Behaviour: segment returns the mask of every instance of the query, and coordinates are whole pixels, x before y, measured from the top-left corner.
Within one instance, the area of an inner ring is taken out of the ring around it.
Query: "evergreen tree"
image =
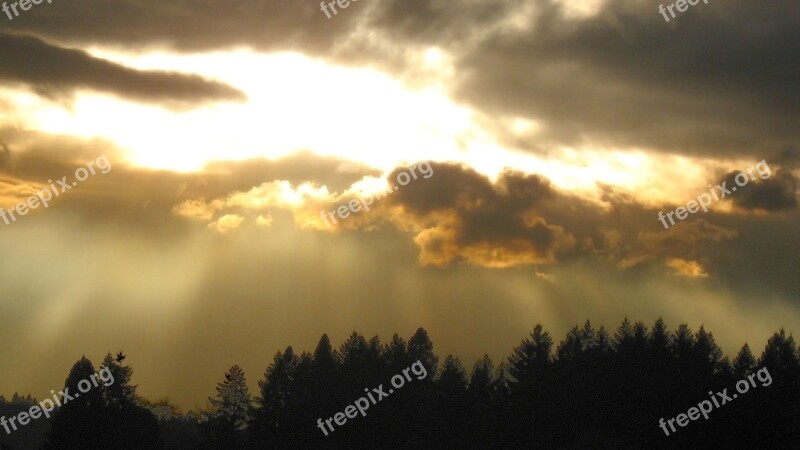
[[[101,400],[97,391],[91,391],[81,396],[78,390],[78,384],[83,380],[88,379],[95,374],[94,366],[85,355],[73,365],[64,383],[64,395],[60,400],[62,406],[56,410],[51,421],[51,428],[45,448],[50,449],[65,448],[101,448],[103,440],[103,410]]]
[[[436,387],[435,400],[432,405],[434,413],[433,420],[429,425],[438,448],[466,448],[469,443],[466,439],[466,427],[471,416],[470,404],[467,394],[467,383],[466,374],[460,361],[456,356],[448,355],[443,362],[441,370],[435,383]]]
[[[552,398],[545,388],[553,378],[551,368],[552,360],[551,351],[553,342],[548,332],[544,331],[541,324],[537,324],[529,338],[524,339],[520,345],[514,349],[512,354],[509,358],[508,373],[511,377],[512,381],[510,385],[510,403],[507,417],[513,418],[513,423],[509,427],[509,433],[515,435],[510,444],[513,448],[523,446],[528,442],[537,439],[536,435],[549,435],[553,430],[553,422],[547,414],[552,411]],[[555,444],[546,438],[539,440],[542,447],[549,447]]]
[[[258,407],[254,414],[252,433],[254,440],[270,448],[286,448],[289,441],[289,431],[292,426],[292,417],[287,407],[294,397],[294,379],[299,361],[291,346],[283,352],[278,352],[274,357],[273,362],[265,371],[264,380],[259,380],[260,396],[255,400]]]
[[[314,352],[310,369],[310,384],[311,410],[311,416],[322,417],[338,409],[342,402],[349,401],[340,398],[338,388],[341,384],[339,376],[340,356],[333,348],[326,333],[320,340]]]
[[[733,372],[737,377],[742,378],[757,368],[757,362],[748,345],[746,342],[733,361]]]
[[[800,448],[800,435],[797,431],[800,427],[800,408],[796,405],[800,404],[800,356],[794,340],[790,334],[787,338],[785,331],[782,329],[770,338],[759,360],[759,372],[763,371],[760,375],[764,376],[769,375],[772,381],[768,386],[761,387],[749,396],[757,398],[759,402],[755,409],[760,412],[755,418],[756,426],[763,448]]]
[[[409,366],[413,362],[408,353],[408,346],[404,339],[395,333],[390,343],[386,345],[383,351],[383,355],[390,373],[396,373]]]
[[[689,328],[687,324],[680,324],[678,329],[675,334],[674,338],[672,341],[672,352],[675,357],[686,362],[688,359],[695,342],[695,337]]]
[[[569,330],[564,340],[559,345],[556,351],[556,357],[558,360],[563,362],[570,361],[578,357],[585,349],[586,344],[583,340],[583,336],[577,326],[575,326]]]
[[[524,385],[532,384],[534,380],[537,376],[542,375],[552,361],[551,352],[553,342],[548,332],[544,331],[541,324],[537,324],[534,329],[529,338],[524,339],[520,345],[513,350],[513,354],[509,359],[509,363],[508,372],[516,383]]]
[[[323,378],[321,379],[332,377],[338,369],[340,358],[339,354],[333,350],[331,343],[327,334],[324,334],[320,340],[313,354],[313,371],[316,377]]]
[[[488,398],[492,388],[494,367],[491,360],[488,355],[484,355],[482,359],[475,363],[471,372],[469,384],[469,389],[473,394]]]
[[[467,385],[467,381],[465,372],[459,359],[449,354],[445,359],[437,381],[443,392],[461,395],[466,391]]]
[[[650,332],[648,339],[648,345],[653,358],[653,369],[654,374],[663,374],[664,377],[668,377],[672,374],[674,367],[671,349],[673,345],[672,337],[663,320],[661,318],[657,319]]]
[[[419,328],[413,336],[409,339],[408,346],[408,353],[410,361],[421,361],[428,374],[428,379],[432,379],[436,376],[438,365],[438,359],[435,355],[433,349],[433,345],[427,333],[423,328]]]
[[[214,412],[202,427],[192,413],[183,417],[166,403],[137,399],[131,368],[120,364],[124,357],[107,355],[103,367],[115,380],[87,389],[86,383],[95,373],[95,368],[85,356],[72,367],[64,385],[72,399],[54,413],[46,449],[78,448],[161,449],[161,435],[171,448],[229,449],[237,448],[301,449],[312,448],[620,448],[800,448],[800,354],[793,338],[782,329],[770,338],[758,363],[746,343],[731,364],[702,325],[695,334],[683,323],[672,336],[660,318],[649,331],[642,323],[624,320],[611,340],[602,327],[596,332],[589,321],[570,329],[552,356],[553,341],[540,324],[495,371],[487,354],[475,364],[468,378],[458,358],[448,354],[440,368],[428,334],[420,328],[408,342],[396,335],[384,346],[377,337],[368,340],[354,332],[337,352],[324,334],[313,353],[295,354],[291,347],[277,354],[259,383],[260,393],[252,407],[243,371],[237,365],[229,370],[211,402]],[[407,380],[387,398],[371,405],[367,417],[358,416],[326,437],[317,427],[317,420],[331,417],[380,384],[389,393],[391,376],[399,376],[418,360],[428,369],[428,378]],[[730,406],[713,410],[713,420],[700,420],[667,437],[657,425],[660,418],[669,418],[726,387],[730,396],[741,379],[749,386]],[[35,399],[15,393],[8,404],[0,396],[0,414],[9,417],[29,408]],[[0,432],[0,445],[36,449],[39,445],[19,445],[20,432],[5,440]],[[160,405],[167,407],[160,426],[150,410]]]
[[[787,337],[784,330],[782,329],[770,338],[760,359],[760,365],[769,367],[770,372],[779,376],[784,374],[789,375],[794,375],[800,368],[800,357],[794,340],[791,335]]]
[[[691,351],[691,361],[697,374],[707,380],[711,381],[711,376],[719,371],[723,354],[721,349],[715,342],[712,334],[706,332],[702,325],[696,335],[694,344]]]
[[[627,345],[631,344],[633,337],[633,329],[627,317],[625,317],[621,325],[615,334],[613,343],[615,350],[619,352],[623,348]]]
[[[605,328],[601,326],[597,333],[596,337],[596,341],[595,350],[600,354],[609,354],[612,350],[612,345],[611,340]]]
[[[75,397],[63,404],[55,413],[51,421],[51,428],[45,448],[51,449],[74,448],[158,449],[162,447],[157,420],[151,412],[137,405],[134,394],[135,388],[128,383],[132,369],[115,364],[104,366],[101,370],[121,377],[109,379],[105,373],[104,378],[95,375],[95,368],[85,356],[73,366],[65,382],[65,394]],[[91,387],[88,391],[79,389],[81,382],[86,388],[87,382],[94,376],[105,383],[95,386],[90,382]]]
[[[233,430],[240,431],[245,429],[250,419],[251,397],[246,382],[245,374],[239,366],[235,365],[224,375],[225,380],[217,385],[218,399],[208,397],[213,409],[213,418],[232,424]]]
[[[136,386],[129,384],[133,374],[132,368],[121,365],[121,361],[125,358],[120,353],[116,359],[113,358],[110,352],[104,357],[103,367],[108,369],[112,375],[113,379],[113,383],[103,387],[100,392],[106,404],[121,407],[124,405],[132,405],[136,403]]]

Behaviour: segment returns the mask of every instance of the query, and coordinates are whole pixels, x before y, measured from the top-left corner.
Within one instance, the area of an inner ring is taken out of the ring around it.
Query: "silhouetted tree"
[[[749,345],[746,342],[733,361],[733,370],[735,375],[740,378],[745,376],[755,370],[758,364],[750,349]]]
[[[553,342],[548,332],[544,331],[541,324],[537,324],[529,338],[524,339],[520,345],[514,349],[512,355],[509,359],[508,372],[511,376],[509,416],[514,418],[510,434],[510,445],[517,447],[524,446],[526,442],[531,442],[537,434],[544,437],[542,444],[546,446],[551,444],[546,436],[553,434],[554,423],[549,419],[548,414],[553,411],[554,402],[549,392],[544,388],[552,378],[551,365],[552,361],[551,352]]]
[[[97,376],[93,365],[85,356],[74,365],[65,382],[65,394],[61,400],[63,406],[56,411],[51,421],[51,429],[45,449],[80,448],[157,449],[162,448],[157,421],[150,411],[138,405],[135,398],[135,387],[128,385],[132,369],[120,366],[116,361],[110,359],[110,353],[105,360],[108,365],[103,367],[100,372],[103,376]],[[110,378],[108,374],[117,375]],[[88,392],[85,386],[90,386]],[[74,397],[71,401],[68,396]]]
[[[136,397],[136,386],[129,384],[133,374],[132,368],[121,365],[121,361],[126,358],[119,352],[116,359],[113,358],[110,352],[104,357],[103,367],[107,367],[112,374],[114,382],[100,390],[106,404],[120,407],[124,405],[131,405],[135,403]]]
[[[209,419],[205,426],[208,437],[209,446],[213,448],[227,448],[231,446],[240,447],[245,444],[245,436],[244,432],[250,420],[251,400],[244,372],[239,366],[233,365],[224,376],[224,380],[217,385],[217,398],[209,398],[212,409]]]
[[[790,334],[787,338],[785,331],[782,329],[770,338],[759,360],[759,366],[766,368],[773,382],[767,387],[763,387],[753,393],[758,397],[750,396],[758,400],[756,408],[758,412],[755,417],[748,418],[756,423],[752,433],[764,448],[791,448],[800,448],[800,406],[800,356],[794,340]]]
[[[336,352],[327,335],[323,335],[313,353],[295,354],[291,347],[277,353],[259,383],[260,393],[251,406],[243,371],[235,366],[225,375],[205,424],[194,414],[181,415],[167,404],[141,400],[130,382],[132,370],[120,364],[124,358],[107,356],[103,364],[115,381],[83,392],[54,415],[46,448],[161,448],[159,429],[171,448],[256,448],[260,449],[357,448],[532,448],[555,449],[699,448],[800,448],[800,354],[793,338],[782,330],[771,337],[757,362],[746,343],[730,364],[711,334],[702,325],[695,334],[684,323],[671,333],[660,318],[651,327],[624,319],[611,339],[602,327],[596,331],[589,322],[571,327],[553,353],[553,340],[539,323],[496,370],[487,354],[476,363],[468,377],[458,358],[448,354],[439,368],[433,345],[424,329],[419,328],[408,341],[395,334],[386,345],[353,332]],[[712,410],[709,419],[695,421],[666,437],[658,420],[673,418],[724,389],[738,397]],[[64,385],[74,395],[80,382],[95,374],[91,362],[84,357],[74,365]],[[371,399],[364,416],[350,408],[345,425],[338,424],[350,405],[360,398]],[[15,394],[11,406],[27,409],[34,399]],[[337,425],[327,436],[318,427],[318,419]],[[401,388],[390,383],[393,375],[403,379]],[[0,397],[0,413],[6,414],[8,406]],[[155,426],[152,410],[159,414],[160,427]],[[428,372],[421,380],[417,362]],[[377,389],[390,394],[378,401]],[[735,389],[745,383],[747,393]]]
[[[537,377],[543,375],[546,371],[551,361],[551,350],[553,342],[548,332],[544,331],[541,324],[537,324],[534,329],[529,338],[522,341],[521,345],[514,349],[512,356],[509,359],[509,373],[513,378],[516,385],[523,386],[528,386],[533,384]]]
[[[299,359],[294,353],[292,347],[288,347],[285,351],[276,354],[271,365],[266,369],[265,379],[258,382],[261,396],[255,399],[258,406],[254,413],[252,430],[255,442],[261,442],[269,448],[287,448],[289,440],[292,423],[291,413],[287,408],[293,396],[293,380]]]
[[[423,328],[419,328],[413,336],[409,339],[408,346],[408,353],[410,361],[415,361],[420,360],[427,371],[429,380],[435,378],[438,366],[438,360],[433,351],[433,345],[427,333]]]

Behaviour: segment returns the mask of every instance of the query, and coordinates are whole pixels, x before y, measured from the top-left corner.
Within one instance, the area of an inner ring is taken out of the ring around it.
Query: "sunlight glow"
[[[440,88],[435,86],[409,92],[401,83],[373,70],[336,67],[295,54],[262,55],[239,51],[231,54],[218,53],[187,56],[160,54],[142,56],[123,56],[106,53],[101,56],[141,69],[156,68],[196,73],[225,82],[245,92],[248,97],[248,103],[220,103],[185,112],[169,111],[154,105],[142,105],[95,93],[79,93],[73,112],[51,108],[36,115],[36,126],[44,131],[56,133],[70,133],[86,137],[101,135],[132,151],[133,162],[146,167],[184,171],[198,170],[212,160],[239,160],[256,157],[277,158],[306,148],[319,155],[333,155],[387,170],[403,161],[425,159],[434,151],[442,158],[457,159],[460,150],[452,137],[472,127],[469,111],[452,103]],[[442,57],[432,50],[429,56],[434,64]]]
[[[185,111],[173,111],[157,105],[141,104],[94,92],[78,91],[74,104],[66,108],[36,96],[0,90],[36,129],[86,138],[103,137],[123,148],[134,165],[185,172],[198,171],[211,161],[234,161],[255,158],[276,159],[302,150],[358,162],[385,172],[420,160],[460,162],[493,179],[506,169],[543,175],[560,188],[599,201],[602,185],[613,186],[649,204],[686,198],[685,190],[706,184],[710,165],[694,159],[660,155],[640,149],[562,148],[543,155],[506,147],[498,141],[498,132],[524,140],[534,140],[542,125],[531,118],[508,118],[499,130],[486,129],[487,117],[453,102],[448,96],[444,75],[430,77],[425,85],[412,88],[389,76],[371,69],[339,67],[294,53],[261,54],[246,50],[188,55],[167,53],[123,54],[95,47],[92,54],[142,70],[175,70],[225,82],[245,92],[249,100],[244,103],[216,103]],[[421,54],[430,67],[448,67],[450,56],[431,46]],[[284,192],[283,203],[295,203],[313,199],[312,192]],[[368,194],[383,187],[374,180],[353,189]],[[675,176],[664,179],[665,170]]]

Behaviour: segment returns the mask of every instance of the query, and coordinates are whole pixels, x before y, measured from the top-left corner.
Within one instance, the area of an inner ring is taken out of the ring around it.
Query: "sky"
[[[661,316],[672,330],[685,321],[694,330],[704,325],[730,357],[747,341],[759,353],[773,331],[797,332],[800,324],[800,233],[798,208],[800,169],[800,59],[800,12],[790,0],[701,2],[666,22],[653,2],[638,0],[359,0],[328,18],[314,1],[232,0],[226,2],[101,0],[55,1],[0,19],[0,207],[10,210],[53,184],[59,195],[0,228],[0,394],[25,393],[41,398],[62,385],[71,365],[85,354],[98,364],[107,351],[127,353],[139,394],[152,399],[167,397],[184,408],[202,407],[229,366],[241,365],[253,389],[279,349],[313,350],[323,332],[338,346],[354,331],[388,341],[395,332],[408,339],[419,326],[428,330],[438,355],[456,354],[468,368],[485,353],[499,363],[540,322],[559,340],[573,326],[587,321],[613,331],[625,317],[650,325]],[[672,225],[659,217],[704,195],[722,195],[720,185],[731,193]],[[93,173],[63,192],[55,180],[72,180],[93,162]],[[746,185],[737,185],[737,174],[750,170]]]

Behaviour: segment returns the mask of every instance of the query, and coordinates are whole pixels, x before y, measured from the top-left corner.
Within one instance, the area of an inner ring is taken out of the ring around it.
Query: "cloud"
[[[60,98],[71,94],[77,89],[88,89],[115,94],[124,98],[182,108],[212,101],[243,101],[247,98],[241,91],[222,83],[204,79],[198,76],[172,72],[136,70],[94,57],[83,51],[55,46],[35,37],[18,35],[0,32],[0,78],[29,86],[41,95],[53,98]]]
[[[265,215],[259,215],[256,219],[256,224],[260,226],[265,227],[267,228],[271,226],[274,220],[273,216],[269,214]]]
[[[400,77],[412,77],[421,52],[434,47],[452,61],[452,78],[446,82],[454,97],[502,123],[516,117],[537,123],[537,132],[517,145],[529,151],[546,152],[563,145],[603,144],[607,148],[644,148],[670,153],[718,156],[724,155],[775,156],[796,145],[800,135],[797,125],[800,90],[793,76],[800,71],[800,62],[792,56],[800,41],[800,14],[792,0],[777,0],[761,6],[745,0],[732,0],[724,5],[708,3],[666,23],[646,0],[607,0],[591,14],[572,15],[568,1],[477,0],[459,4],[440,0],[394,0],[351,8],[329,21],[314,3],[253,2],[241,0],[200,6],[187,0],[165,3],[122,0],[109,10],[100,0],[91,0],[41,13],[38,21],[4,24],[0,27],[28,31],[65,41],[137,49],[148,45],[191,52],[246,47],[264,51],[297,51],[335,63],[374,66]]]
[[[330,196],[326,187],[322,186],[317,186],[312,183],[303,183],[295,188],[292,187],[291,183],[285,180],[274,180],[276,181],[266,182],[259,185],[246,192],[238,192],[230,195],[225,202],[226,206],[236,206],[248,209],[262,209],[270,207],[289,207],[301,205],[311,200],[320,199],[324,199]]]
[[[285,180],[266,181],[249,188],[231,191],[210,200],[201,197],[185,200],[173,211],[179,215],[209,220],[214,215],[234,214],[264,225],[288,216],[297,229],[309,229],[327,233],[350,232],[370,232],[389,227],[411,233],[418,248],[418,261],[422,266],[443,267],[460,264],[492,268],[557,266],[566,262],[599,258],[625,270],[642,269],[667,266],[686,275],[707,273],[704,267],[732,243],[746,248],[757,245],[755,241],[741,242],[737,228],[758,217],[727,218],[731,212],[709,213],[664,230],[656,218],[656,211],[627,195],[606,187],[601,204],[555,188],[546,177],[506,170],[494,181],[465,166],[449,163],[431,163],[432,176],[427,179],[420,178],[372,203],[368,211],[362,210],[328,227],[319,216],[319,211],[329,211],[365,194],[360,189],[394,180],[406,167],[400,167],[387,174],[384,180],[367,175],[341,191],[329,191],[325,185],[305,182],[295,185]],[[740,223],[724,226],[713,222],[732,220]],[[677,266],[677,260],[689,262]],[[724,275],[714,270],[711,275]]]
[[[456,165],[432,164],[434,174],[430,179],[417,181],[399,190],[391,197],[390,204],[399,206],[420,231],[415,239],[421,250],[420,260],[424,265],[443,266],[460,261],[490,267],[507,267],[523,264],[547,264],[555,262],[557,254],[574,246],[576,238],[562,226],[550,224],[535,207],[545,199],[555,197],[555,192],[546,179],[535,175],[525,175],[514,172],[505,172],[495,184],[472,170]],[[396,178],[399,168],[388,177]]]
[[[736,207],[747,210],[781,211],[797,208],[798,180],[787,169],[779,169],[768,178],[749,183],[742,187],[737,188],[736,192],[731,196],[726,196],[724,200],[730,200]],[[722,181],[727,182],[727,186],[737,186],[735,182],[736,176],[743,172],[743,178],[748,178],[744,172],[735,171],[726,175]]]
[[[122,0],[115,3],[115,8],[107,8],[104,0],[88,0],[37,12],[36,20],[7,22],[0,23],[0,29],[32,32],[65,41],[122,46],[140,49],[144,46],[166,46],[186,51],[196,51],[245,46],[262,49],[285,49],[302,46],[309,48],[329,49],[336,43],[330,39],[332,31],[346,34],[360,16],[366,12],[366,8],[349,8],[346,14],[339,14],[335,20],[327,20],[318,3],[298,2],[287,3],[263,1],[232,0],[223,4],[210,2],[199,4],[190,0],[176,0],[169,4],[153,1]]]
[[[180,216],[192,219],[205,220],[210,220],[216,211],[220,209],[225,205],[220,201],[215,201],[210,204],[205,202],[205,199],[202,198],[194,200],[187,200],[173,208],[174,213]]]
[[[800,68],[797,59],[791,56],[800,41],[800,16],[791,1],[777,1],[763,6],[744,1],[704,5],[666,24],[648,1],[612,0],[605,2],[597,14],[578,19],[567,19],[562,8],[547,1],[536,1],[536,12],[526,30],[496,31],[457,61],[461,74],[458,96],[493,114],[529,117],[543,125],[540,141],[570,146],[595,141],[623,147],[641,147],[670,152],[716,155],[729,154],[774,154],[800,137],[795,123],[799,114],[793,106],[800,98],[800,88],[789,80]]]
[[[493,180],[461,164],[431,163],[433,176],[420,178],[372,203],[369,211],[360,211],[328,229],[318,215],[395,179],[405,166],[377,178],[376,171],[333,158],[322,158],[306,153],[275,160],[255,160],[209,164],[203,172],[181,174],[127,166],[120,151],[108,142],[6,129],[0,131],[0,138],[9,148],[6,164],[0,168],[0,194],[7,205],[20,200],[48,179],[57,179],[105,153],[114,166],[113,173],[93,177],[53,202],[46,212],[25,218],[26,224],[57,217],[113,223],[168,242],[191,231],[204,231],[207,227],[230,234],[258,231],[297,233],[304,230],[328,236],[399,233],[415,250],[420,265],[434,267],[466,266],[496,268],[532,267],[559,280],[557,268],[583,261],[598,261],[626,272],[655,271],[664,275],[668,260],[695,261],[710,278],[738,287],[751,271],[778,290],[789,292],[797,288],[796,267],[774,263],[797,258],[790,250],[797,237],[791,226],[799,210],[765,210],[757,214],[743,214],[719,208],[665,230],[656,218],[658,211],[608,186],[600,199],[590,200],[555,187],[546,177],[507,170]],[[765,245],[764,234],[774,237],[782,245]]]
[[[706,277],[708,276],[701,264],[695,261],[688,261],[678,258],[671,258],[666,261],[666,265],[674,270],[674,274],[691,278]]]
[[[179,173],[138,168],[126,164],[124,154],[111,143],[98,139],[81,139],[65,136],[0,128],[0,142],[6,142],[9,150],[4,164],[0,166],[0,205],[11,205],[25,199],[39,187],[46,187],[48,179],[57,180],[66,175],[71,176],[75,170],[103,154],[107,155],[114,168],[109,174],[93,176],[53,202],[47,211],[48,215],[61,213],[96,220],[121,222],[147,233],[157,233],[174,237],[202,223],[207,224],[219,218],[218,212],[248,217],[253,211],[264,215],[264,210],[244,201],[256,199],[243,195],[251,191],[256,194],[259,186],[272,187],[295,183],[300,186],[327,185],[337,187],[350,185],[375,171],[360,165],[330,157],[317,157],[305,152],[275,160],[259,159],[209,164],[203,172]],[[226,201],[230,195],[238,192],[243,193],[226,207]],[[292,195],[304,195],[304,187]]]
[[[226,214],[216,221],[208,225],[208,228],[213,229],[221,234],[226,234],[236,229],[241,225],[244,220],[244,218],[240,216],[232,214]]]
[[[633,267],[641,264],[663,260],[692,259],[701,257],[707,249],[708,243],[735,239],[739,235],[737,231],[714,225],[702,218],[691,222],[681,222],[667,230],[649,231],[639,232],[634,239],[610,241],[610,252],[618,262],[619,266],[625,268]]]

